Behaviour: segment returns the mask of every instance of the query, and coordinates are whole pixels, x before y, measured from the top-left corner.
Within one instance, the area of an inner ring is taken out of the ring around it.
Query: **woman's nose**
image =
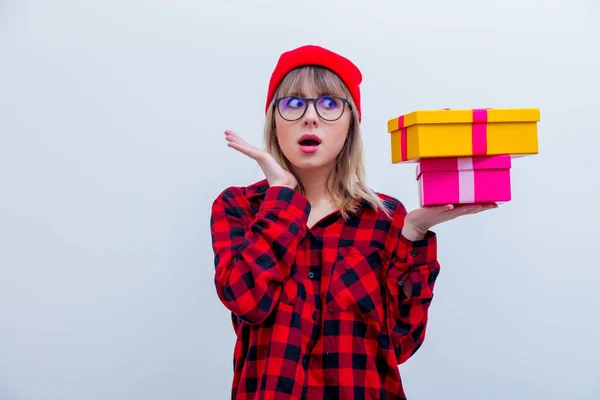
[[[307,107],[306,113],[305,113],[304,117],[304,121],[305,125],[311,124],[315,125],[318,124],[319,117],[312,102],[310,102]]]

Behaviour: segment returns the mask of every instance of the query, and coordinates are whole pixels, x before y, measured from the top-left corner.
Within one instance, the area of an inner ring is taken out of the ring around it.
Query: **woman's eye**
[[[289,97],[286,102],[286,106],[292,108],[299,108],[304,106],[304,102],[302,99],[295,97]]]
[[[335,100],[330,97],[323,97],[320,102],[323,107],[330,109],[335,108],[339,105],[338,104]]]

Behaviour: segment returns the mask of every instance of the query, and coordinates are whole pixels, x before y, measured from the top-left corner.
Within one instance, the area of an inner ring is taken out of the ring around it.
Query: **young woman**
[[[272,75],[266,100],[265,150],[256,148],[231,131],[224,132],[228,146],[257,161],[265,175],[265,179],[245,187],[227,187],[212,204],[211,230],[215,260],[215,283],[218,296],[230,313],[237,338],[234,353],[233,399],[405,399],[398,366],[414,354],[424,341],[434,284],[439,271],[433,226],[460,216],[494,208],[496,204],[428,207],[407,212],[401,202],[391,196],[374,192],[365,183],[362,139],[360,131],[361,114],[360,95],[361,72],[351,61],[319,46],[305,46],[282,53]]]

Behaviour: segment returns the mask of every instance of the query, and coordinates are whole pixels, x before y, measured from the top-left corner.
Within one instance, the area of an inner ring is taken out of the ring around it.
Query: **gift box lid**
[[[497,169],[511,169],[512,155],[498,155],[496,156],[466,157],[453,157],[425,158],[420,160],[416,168],[416,179],[418,180],[423,172],[461,171],[470,170]]]
[[[453,110],[449,109],[435,110],[419,110],[388,120],[388,133],[417,124],[437,124],[460,123],[487,122],[538,122],[540,119],[540,110],[537,108],[491,108],[487,109],[461,109]]]

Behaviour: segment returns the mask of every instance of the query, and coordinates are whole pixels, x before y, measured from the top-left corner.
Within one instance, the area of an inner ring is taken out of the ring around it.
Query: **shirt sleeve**
[[[437,257],[437,238],[434,232],[428,231],[423,240],[411,241],[405,238],[401,233],[406,211],[400,206],[399,215],[395,217],[398,230],[395,248],[390,259],[387,274],[387,287],[389,296],[388,313],[391,338],[394,345],[398,364],[405,362],[418,350],[424,341],[428,320],[428,312],[433,296],[434,285],[440,270],[440,266]],[[408,297],[405,292],[405,286],[411,288]]]
[[[216,291],[221,302],[234,314],[247,323],[257,324],[261,322],[271,313],[281,294],[283,283],[290,274],[290,269],[294,262],[298,243],[304,238],[311,207],[307,199],[297,191],[286,187],[269,187],[260,208],[252,221],[243,215],[247,205],[241,203],[231,190],[226,190],[213,202],[211,214],[211,232],[214,255]]]

